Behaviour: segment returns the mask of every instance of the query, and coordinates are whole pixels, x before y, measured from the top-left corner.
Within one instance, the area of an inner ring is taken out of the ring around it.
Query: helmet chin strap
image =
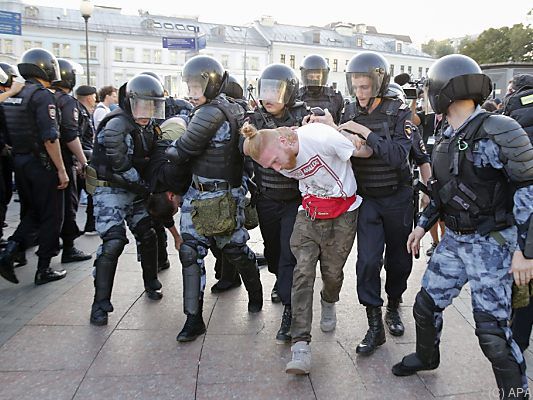
[[[358,111],[362,114],[367,115],[369,114],[369,111],[373,104],[375,99],[375,97],[372,97],[369,101],[367,106],[365,107],[361,106],[358,99],[356,97],[356,103]]]

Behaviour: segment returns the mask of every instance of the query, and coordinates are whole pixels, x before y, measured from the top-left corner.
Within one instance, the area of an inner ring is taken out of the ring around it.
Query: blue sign
[[[162,42],[163,48],[167,48],[170,50],[198,50],[206,48],[206,39],[205,35],[197,37],[185,37],[177,38],[163,37]]]
[[[21,13],[5,11],[0,10],[0,34],[4,34],[21,35]]]

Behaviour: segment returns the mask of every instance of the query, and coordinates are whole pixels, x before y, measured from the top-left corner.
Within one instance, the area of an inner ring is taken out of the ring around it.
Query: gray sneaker
[[[310,346],[307,342],[303,341],[299,341],[294,344],[291,348],[292,354],[292,360],[287,363],[285,372],[289,374],[302,375],[309,374],[311,366],[311,350]]]
[[[323,332],[329,332],[334,330],[336,326],[336,316],[335,303],[328,303],[321,299],[321,314],[320,327]]]

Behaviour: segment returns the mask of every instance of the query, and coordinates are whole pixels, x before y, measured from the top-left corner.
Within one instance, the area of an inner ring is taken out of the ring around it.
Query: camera
[[[423,76],[421,79],[412,80],[411,76],[405,72],[394,77],[394,82],[400,85],[405,93],[406,99],[417,99],[420,92],[422,92],[425,79]],[[407,84],[411,85],[408,88],[403,86]]]

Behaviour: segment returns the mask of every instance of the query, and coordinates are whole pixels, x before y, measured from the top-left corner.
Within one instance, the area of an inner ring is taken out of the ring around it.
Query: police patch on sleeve
[[[73,111],[73,118],[75,122],[78,122],[79,118],[79,110],[76,108],[74,108]]]
[[[407,138],[410,139],[411,139],[412,132],[416,129],[416,127],[411,121],[407,120],[406,120],[404,124],[404,132]]]
[[[50,119],[55,120],[56,118],[56,106],[52,104],[48,105],[48,112]]]
[[[426,148],[422,139],[421,139],[419,143],[419,146],[421,150],[424,154],[427,154],[427,152]]]

